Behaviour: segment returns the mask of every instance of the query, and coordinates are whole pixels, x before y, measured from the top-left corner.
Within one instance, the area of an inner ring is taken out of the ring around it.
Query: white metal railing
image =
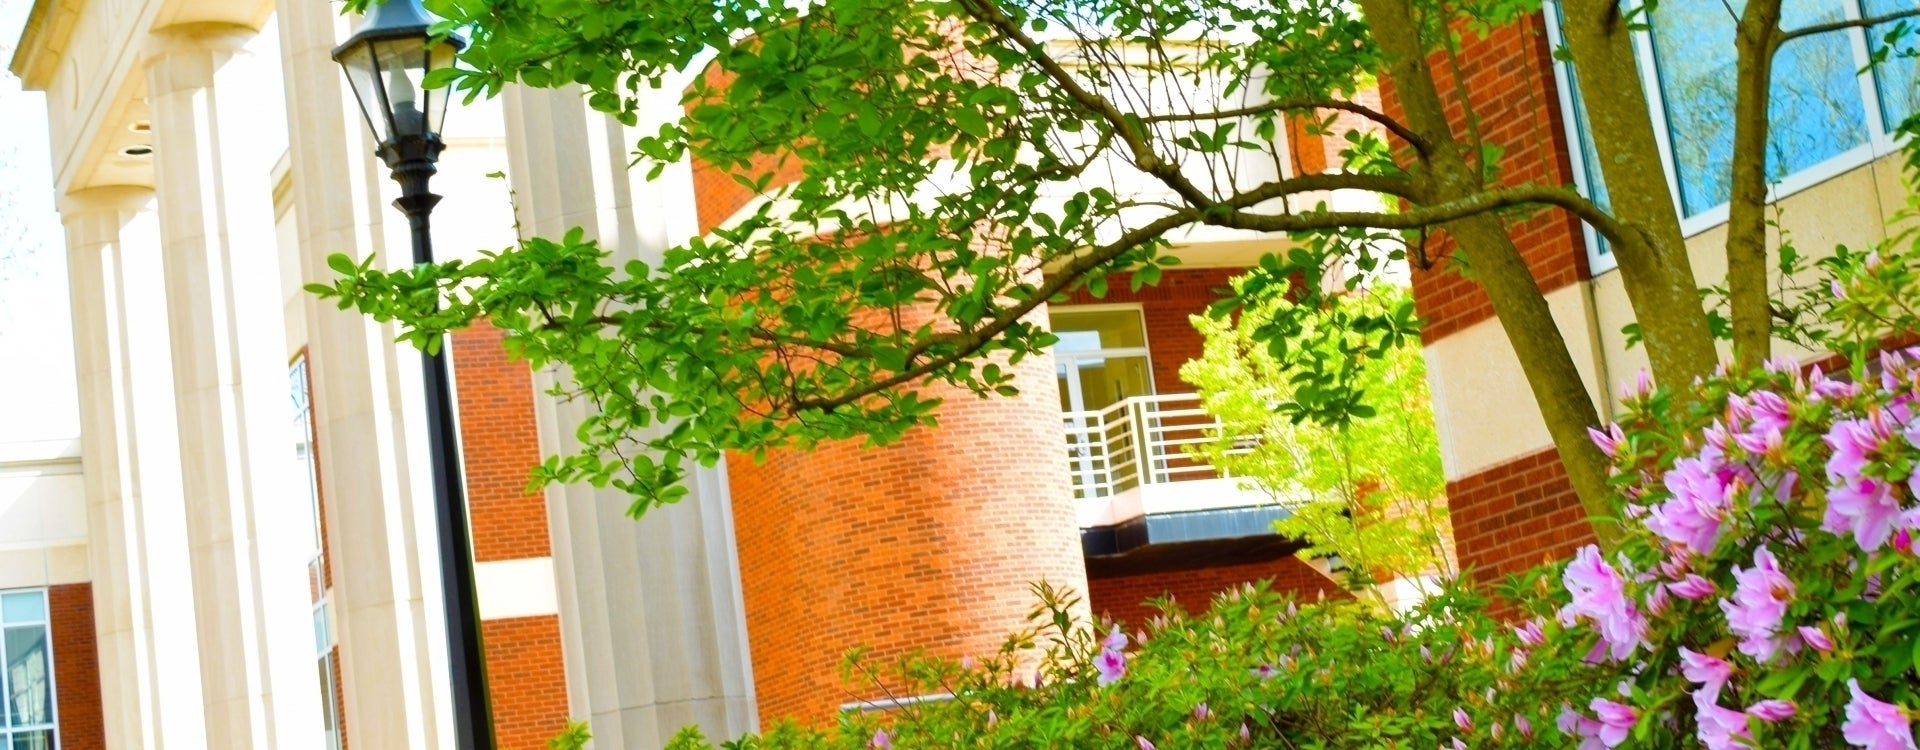
[[[1223,428],[1218,420],[1201,409],[1198,394],[1183,393],[1128,398],[1100,410],[1063,412],[1070,471],[1076,499],[1110,497],[1140,486],[1224,476],[1216,468],[1188,452],[1187,447],[1219,441]],[[1250,452],[1252,446],[1238,443],[1229,454]]]

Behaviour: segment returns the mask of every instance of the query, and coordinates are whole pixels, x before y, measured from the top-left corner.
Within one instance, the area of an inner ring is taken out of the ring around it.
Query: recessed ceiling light
[[[138,158],[145,158],[150,157],[153,151],[152,146],[141,144],[124,147],[120,153],[124,156]]]
[[[151,131],[151,123],[147,120],[138,120],[129,124],[128,128],[131,132],[140,133],[146,133]]]

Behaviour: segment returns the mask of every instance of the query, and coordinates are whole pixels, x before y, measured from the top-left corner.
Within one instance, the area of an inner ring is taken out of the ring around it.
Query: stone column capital
[[[211,86],[213,73],[228,59],[239,52],[258,32],[252,27],[238,24],[211,22],[195,22],[171,25],[151,31],[141,43],[141,51],[146,63],[149,99],[178,91]]]
[[[89,216],[108,213],[130,214],[145,209],[151,205],[155,193],[152,187],[132,185],[110,185],[70,191],[59,197],[56,206],[65,224]]]

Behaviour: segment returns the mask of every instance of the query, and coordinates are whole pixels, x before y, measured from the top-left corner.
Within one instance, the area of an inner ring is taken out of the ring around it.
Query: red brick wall
[[[333,689],[331,697],[334,703],[336,728],[339,738],[339,750],[349,750],[351,744],[349,740],[349,727],[345,711],[344,682],[342,676],[342,656],[340,647],[336,644],[332,649],[331,672]]]
[[[569,714],[558,616],[544,615],[483,621],[482,631],[497,745],[502,750],[539,750],[546,747],[546,741],[565,730]]]
[[[1268,580],[1272,591],[1292,594],[1304,601],[1315,601],[1321,598],[1351,598],[1351,594],[1337,583],[1298,558],[1287,557],[1267,562],[1095,579],[1089,581],[1088,599],[1096,616],[1104,615],[1123,623],[1136,626],[1159,612],[1146,601],[1164,595],[1171,595],[1176,603],[1188,612],[1205,611],[1216,595],[1236,585],[1258,580]]]
[[[1028,584],[1042,580],[1084,591],[1085,573],[1071,501],[1056,389],[1050,357],[1030,357],[1015,368],[1022,396],[985,400],[928,389],[951,398],[940,408],[938,428],[913,430],[901,442],[883,449],[864,448],[851,441],[825,444],[811,451],[775,450],[763,464],[738,454],[728,459],[744,604],[759,714],[764,724],[783,716],[814,723],[829,718],[844,701],[882,696],[871,683],[842,684],[837,671],[843,653],[857,646],[869,647],[875,665],[920,648],[950,657],[991,652],[1024,623],[1035,601]]]
[[[1495,31],[1483,39],[1465,32],[1458,56],[1468,97],[1478,118],[1482,138],[1502,151],[1496,162],[1499,184],[1535,183],[1553,185],[1572,184],[1571,164],[1542,16],[1537,14]],[[1458,269],[1444,259],[1452,253],[1444,238],[1436,237],[1427,243],[1426,254],[1437,262],[1430,271],[1415,271],[1413,283],[1417,309],[1426,321],[1422,336],[1430,342],[1493,316],[1492,307],[1477,283],[1460,275]],[[1564,211],[1544,210],[1510,225],[1510,232],[1544,291],[1551,291],[1589,277],[1584,239],[1578,222]],[[1465,115],[1447,62],[1438,53],[1430,64],[1454,128],[1462,143],[1471,143]],[[1383,104],[1390,115],[1400,116],[1390,80],[1382,80]]]
[[[501,346],[502,332],[483,321],[452,335],[451,342],[475,556],[479,562],[547,557],[551,552],[544,496],[527,491],[530,469],[540,461],[531,372],[525,362],[510,360]],[[483,621],[482,633],[498,746],[506,750],[538,749],[564,729],[569,715],[558,616],[547,615]]]
[[[451,346],[459,405],[459,417],[476,560],[481,562],[550,556],[550,548],[544,496],[527,491],[531,469],[540,462],[531,373],[525,362],[509,360],[501,345],[503,333],[484,321],[452,334]]]
[[[1130,292],[1128,274],[1117,274],[1109,279],[1109,290],[1105,298],[1096,298],[1083,291],[1074,293],[1058,309],[1070,309],[1072,305],[1138,303],[1142,310],[1155,388],[1158,393],[1185,393],[1195,390],[1179,378],[1178,369],[1188,361],[1201,357],[1204,341],[1189,320],[1190,316],[1204,313],[1211,303],[1230,294],[1229,279],[1244,272],[1245,268],[1207,268],[1166,271],[1157,285]]]
[[[59,746],[64,750],[101,750],[106,747],[91,587],[90,583],[51,586],[47,589],[58,721]]]
[[[1591,529],[1555,449],[1549,448],[1448,482],[1447,491],[1461,569],[1483,583],[1491,583],[1544,561],[1568,558],[1576,548],[1593,541]]]

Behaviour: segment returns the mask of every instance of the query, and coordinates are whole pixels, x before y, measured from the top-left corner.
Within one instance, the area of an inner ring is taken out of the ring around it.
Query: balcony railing
[[[1069,464],[1075,497],[1082,500],[1113,497],[1139,487],[1194,480],[1224,478],[1224,474],[1211,465],[1189,454],[1186,447],[1219,441],[1224,430],[1220,422],[1200,408],[1199,395],[1188,393],[1133,397],[1099,410],[1063,413]],[[1228,454],[1246,453],[1252,447],[1238,443]]]

